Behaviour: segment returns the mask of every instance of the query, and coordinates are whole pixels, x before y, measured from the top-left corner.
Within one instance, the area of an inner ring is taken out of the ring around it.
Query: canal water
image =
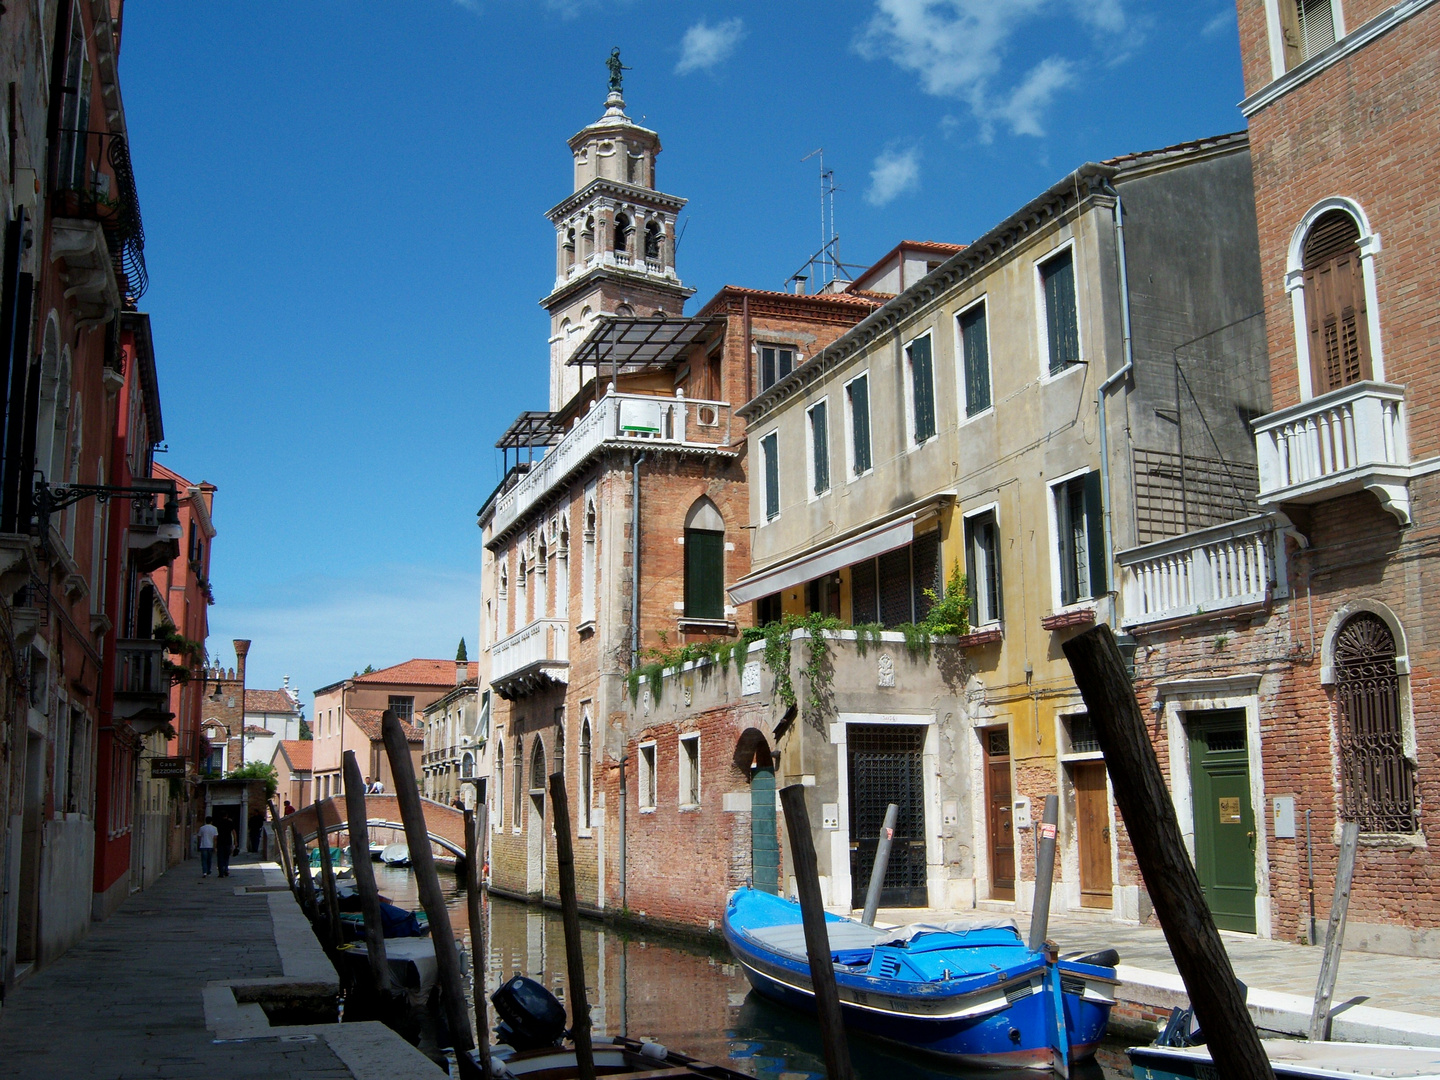
[[[812,1019],[766,1001],[751,991],[741,969],[720,946],[718,951],[689,940],[611,927],[591,920],[582,920],[583,954],[595,1032],[650,1038],[693,1056],[742,1071],[764,1080],[823,1080],[824,1070],[818,1031]],[[488,921],[487,995],[516,973],[539,980],[567,1006],[563,928],[558,911],[494,897],[485,901]],[[957,1071],[859,1037],[851,1043],[857,1080],[937,1080],[962,1076],[1035,1080],[1039,1072]],[[419,908],[414,876],[409,870],[375,865],[379,891],[404,908]],[[1096,1061],[1071,1072],[1088,1080],[1114,1080],[1130,1076],[1121,1043],[1103,1048]],[[439,873],[456,938],[469,951],[470,937],[464,896],[453,873]]]

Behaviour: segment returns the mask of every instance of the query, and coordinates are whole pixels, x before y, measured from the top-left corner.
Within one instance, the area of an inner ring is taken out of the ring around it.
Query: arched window
[[[513,768],[512,827],[518,828],[522,819],[524,782],[523,767],[523,741],[521,736],[517,735],[515,739]]]
[[[68,401],[68,372],[62,372],[62,363],[68,356],[68,352],[62,356],[57,323],[53,316],[47,321],[42,342],[40,396],[36,433],[35,465],[50,482],[59,483],[61,478],[54,474],[51,467],[57,425],[63,433],[64,427],[59,424],[59,414],[64,403]]]
[[[1364,279],[1359,245],[1360,229],[1353,216],[1341,209],[1332,209],[1318,217],[1307,232],[1303,248],[1303,270],[1306,319],[1314,394],[1318,395],[1372,377]]]
[[[634,315],[634,310],[628,304],[621,304],[616,308],[615,313],[616,317],[621,318],[632,318]]]
[[[661,259],[662,229],[657,221],[651,220],[645,226],[645,259],[657,261]]]
[[[548,594],[548,569],[549,547],[542,531],[538,544],[536,564],[536,572],[538,576],[534,591],[534,617],[539,620],[547,616]]]
[[[553,755],[554,759],[553,771],[563,775],[565,771],[565,742],[564,711],[563,707],[556,710],[556,717],[557,729],[555,734]]]
[[[691,507],[686,517],[685,534],[685,588],[684,615],[688,619],[721,620],[724,616],[724,522],[714,502],[702,496]]]
[[[474,756],[467,751],[462,758],[461,773],[462,778],[471,778],[474,774]]]
[[[597,537],[596,531],[597,517],[593,489],[587,489],[585,500],[584,525],[582,535],[582,543],[581,622],[593,622],[596,613]]]
[[[542,739],[537,734],[532,747],[530,774],[530,789],[532,794],[544,793],[547,783],[546,758]]]
[[[622,212],[616,216],[614,223],[613,240],[613,249],[619,253],[628,253],[631,233],[633,232],[633,227],[628,216]]]
[[[595,252],[595,225],[593,216],[587,216],[581,236],[581,256],[587,258]]]
[[[592,739],[590,718],[587,714],[583,719],[580,740],[579,786],[580,792],[580,819],[582,827],[587,828],[591,827],[592,781],[591,762],[592,748],[591,743]]]
[[[1335,638],[1333,660],[1338,716],[1342,782],[1342,817],[1358,823],[1362,831],[1374,833],[1412,833],[1418,831],[1413,764],[1406,755],[1395,638],[1386,622],[1374,612],[1361,611],[1343,622]]]
[[[494,808],[495,824],[497,829],[502,828],[505,804],[504,795],[504,754],[503,745],[497,739],[494,776],[495,780],[495,797]]]
[[[75,393],[73,400],[73,405],[69,414],[68,431],[68,463],[63,474],[64,481],[73,485],[78,483],[80,479],[81,456],[83,451],[83,400],[81,394]],[[73,505],[64,511],[62,532],[67,547],[73,555],[75,548],[75,525],[79,507]]]

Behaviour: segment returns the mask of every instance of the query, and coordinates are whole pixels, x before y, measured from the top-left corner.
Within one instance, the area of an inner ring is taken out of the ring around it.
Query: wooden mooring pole
[[[287,884],[293,884],[293,878],[290,871],[289,854],[283,841],[280,823],[280,813],[273,799],[268,802],[271,818],[269,825],[270,833],[274,836],[276,852],[276,860],[286,877]]]
[[[1329,1039],[1331,1023],[1330,1009],[1344,936],[1358,844],[1359,825],[1354,822],[1345,822],[1342,826],[1341,844],[1331,910],[1321,967],[1309,1030],[1309,1039],[1313,1041]]]
[[[353,871],[361,901],[368,961],[375,992],[383,998],[397,992],[398,988],[387,958],[379,896],[369,850],[367,812],[363,779],[353,751],[345,751],[343,757],[343,771],[346,805],[346,813]]]
[[[1207,1042],[1217,1074],[1231,1080],[1274,1080],[1274,1074],[1261,1043],[1182,838],[1170,795],[1113,632],[1102,624],[1065,642],[1062,647],[1086,706],[1109,771],[1115,800],[1121,811],[1148,892]]]
[[[478,801],[475,811],[466,810],[466,882],[467,912],[471,938],[473,995],[477,1050],[482,1075],[488,1080],[493,1073],[490,1051],[488,1013],[486,1002],[487,982],[486,974],[487,954],[487,938],[481,896],[483,867],[489,831],[488,804]]]
[[[409,744],[404,729],[392,710],[386,709],[382,715],[382,735],[391,770],[418,892],[429,922],[437,963],[442,1004],[462,1078],[478,1076],[478,1069],[471,1056],[474,1046],[456,943],[435,865],[428,829],[414,773]]]
[[[338,899],[325,810],[327,802],[316,802],[317,838],[320,860],[327,938],[330,949],[337,950],[344,940],[340,925]]]
[[[291,821],[290,830],[296,873],[296,885],[303,911],[313,924],[318,916],[313,878],[311,874],[308,854],[296,823]]]
[[[876,853],[861,921],[864,925],[873,926],[876,917],[880,896],[893,842],[894,833],[898,817],[899,804],[889,803],[887,808],[877,845]]]
[[[571,1031],[576,1053],[579,1080],[595,1080],[596,1075],[590,1034],[591,1028],[590,1010],[586,990],[568,801],[563,774],[555,772],[549,778],[553,825],[555,833],[560,896],[567,961],[567,977],[571,1009]]]
[[[790,842],[793,867],[797,882],[804,934],[828,1080],[853,1080],[853,1069],[844,1029],[818,876],[818,869],[803,785],[793,783],[779,791]]]

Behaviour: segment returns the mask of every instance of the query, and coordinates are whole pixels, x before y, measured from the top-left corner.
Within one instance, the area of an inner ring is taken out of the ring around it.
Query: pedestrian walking
[[[293,814],[296,812],[294,807],[288,799],[284,800],[283,811],[285,817]]]
[[[452,807],[463,812],[466,808],[464,803],[461,797],[457,795],[451,802]]]
[[[213,818],[207,816],[204,823],[198,831],[197,840],[201,863],[202,877],[208,877],[211,872],[218,831],[213,822]]]
[[[218,876],[223,878],[229,876],[229,863],[231,855],[238,843],[234,825],[226,819],[220,829],[217,837],[215,846],[218,869]]]

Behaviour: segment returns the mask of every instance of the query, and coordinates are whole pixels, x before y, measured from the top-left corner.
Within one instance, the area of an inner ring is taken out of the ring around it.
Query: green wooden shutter
[[[936,433],[931,337],[926,336],[916,340],[909,346],[912,380],[912,395],[915,424],[914,438],[916,443],[923,443]]]
[[[966,401],[966,416],[973,416],[989,408],[991,404],[991,394],[985,305],[982,303],[961,317],[961,323]]]
[[[1084,500],[1090,572],[1090,596],[1101,596],[1109,591],[1109,566],[1104,537],[1101,477],[1099,471],[1086,474],[1084,478]]]
[[[779,506],[778,475],[778,435],[773,433],[762,440],[765,474],[765,511],[767,521],[778,516]]]
[[[829,490],[830,485],[828,463],[828,439],[827,406],[822,402],[814,406],[811,411],[811,424],[813,467],[813,490],[817,495]]]
[[[852,381],[849,388],[851,401],[853,453],[853,471],[857,476],[871,469],[871,455],[868,398],[868,376],[863,376]]]
[[[724,533],[715,531],[690,529],[685,531],[685,617],[693,619],[722,619],[724,615]]]
[[[1041,269],[1045,296],[1049,353],[1049,371],[1054,374],[1079,361],[1078,333],[1073,260],[1072,253],[1068,250],[1043,265]]]

